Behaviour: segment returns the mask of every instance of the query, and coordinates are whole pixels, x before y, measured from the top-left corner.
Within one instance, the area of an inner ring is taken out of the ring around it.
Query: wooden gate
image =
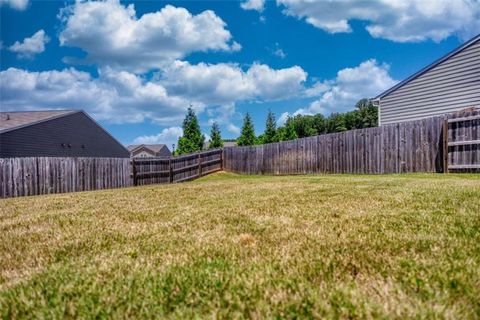
[[[480,114],[477,112],[471,115],[461,115],[454,117],[445,119],[444,124],[444,164],[445,172],[455,172],[459,171],[468,172],[480,172]]]

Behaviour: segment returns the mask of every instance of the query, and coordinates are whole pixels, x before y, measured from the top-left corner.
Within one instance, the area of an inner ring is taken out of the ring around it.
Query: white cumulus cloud
[[[0,7],[4,5],[10,6],[12,8],[18,10],[24,10],[27,8],[29,1],[27,0],[0,0]]]
[[[88,73],[71,68],[59,71],[33,72],[15,68],[10,68],[0,72],[0,91],[3,109],[20,110],[68,108],[83,109],[94,115],[96,119],[119,123],[137,123],[149,120],[162,125],[172,125],[181,121],[190,103],[198,114],[207,110],[210,118],[226,125],[235,114],[235,104],[242,101],[253,100],[273,100],[294,95],[300,95],[303,91],[303,83],[308,75],[299,67],[275,70],[265,65],[253,64],[246,72],[236,65],[224,64],[211,65],[202,63],[195,65],[185,62],[176,61],[170,68],[150,78],[125,71],[119,71],[115,68],[103,67],[98,70],[98,78],[94,78]]]
[[[396,84],[397,81],[392,78],[389,74],[389,66],[385,64],[379,64],[375,59],[370,59],[353,68],[347,68],[340,70],[337,74],[336,78],[315,84],[312,88],[306,90],[308,96],[313,97],[317,94],[318,98],[307,107],[296,111],[291,115],[300,114],[314,114],[316,113],[329,114],[333,112],[344,112],[352,109],[357,101],[363,98],[370,98],[377,95]],[[290,114],[286,113],[280,117],[284,121]]]
[[[297,66],[281,69],[273,69],[266,65],[255,63],[245,71],[236,64],[208,64],[204,63],[194,64],[183,61],[176,61],[161,74],[161,82],[169,91],[176,95],[195,97],[206,104],[219,105],[233,103],[240,100],[274,100],[281,99],[299,94],[303,88],[303,84],[307,77],[307,73],[302,68]]]
[[[25,38],[22,42],[17,41],[12,45],[8,49],[13,52],[16,53],[18,58],[29,59],[33,58],[37,54],[44,52],[45,48],[45,44],[49,42],[49,37],[45,33],[43,29],[38,31],[30,37]]]
[[[261,12],[264,10],[265,2],[265,0],[246,0],[240,4],[241,8],[245,10],[255,10]]]
[[[238,135],[240,134],[241,130],[240,128],[232,123],[229,123],[227,126],[227,130],[231,133]]]
[[[277,0],[277,4],[284,8],[284,13],[301,19],[305,19],[307,23],[331,33],[352,32],[350,21],[355,20],[362,20],[367,22],[366,29],[373,37],[387,39],[398,42],[417,42],[429,39],[438,42],[452,35],[456,35],[464,40],[478,33],[480,29],[480,0],[389,0],[367,1],[359,0],[325,1],[297,0]]]
[[[141,72],[161,68],[164,64],[184,57],[193,52],[213,50],[230,51],[240,50],[241,46],[232,40],[232,35],[226,28],[226,23],[212,11],[208,10],[196,15],[191,14],[187,9],[167,5],[159,11],[145,14],[140,17],[136,17],[136,12],[133,4],[126,6],[122,5],[118,0],[109,0],[102,2],[77,2],[63,10],[60,16],[65,24],[59,36],[61,45],[82,48],[87,54],[86,61],[103,66],[120,67],[127,70]]]
[[[0,94],[2,98],[2,108],[6,110],[70,109],[83,109],[90,113],[98,120],[105,120],[115,123],[139,123],[149,119],[160,124],[171,124],[180,122],[190,102],[181,97],[168,95],[167,90],[160,84],[145,80],[133,74],[124,71],[120,72],[109,69],[99,70],[99,78],[94,78],[88,73],[79,71],[72,68],[59,71],[32,72],[15,68],[10,68],[0,72]],[[203,106],[194,104],[195,111],[203,111]]]
[[[177,144],[178,138],[183,135],[183,131],[181,127],[176,126],[172,127],[164,128],[159,134],[153,135],[148,135],[140,136],[135,139],[133,143],[136,144],[165,144],[171,151],[172,147],[172,144]]]

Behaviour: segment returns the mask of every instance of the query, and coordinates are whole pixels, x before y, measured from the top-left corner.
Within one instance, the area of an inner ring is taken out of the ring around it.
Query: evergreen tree
[[[201,132],[197,117],[195,113],[190,106],[187,111],[187,114],[183,122],[182,129],[183,127],[183,136],[179,138],[178,143],[176,154],[181,154],[190,153],[202,150],[204,145],[205,137]]]
[[[217,123],[218,122],[213,122],[210,135],[211,137],[209,145],[209,149],[219,148],[223,147],[223,141],[221,137],[221,134],[219,126]]]
[[[258,136],[255,140],[255,145],[259,145],[267,143],[265,141],[265,139],[264,134],[262,134]]]
[[[240,136],[237,140],[237,144],[240,146],[245,146],[254,145],[256,141],[256,140],[253,123],[250,115],[248,112],[244,118],[244,120]]]
[[[269,143],[276,142],[276,129],[276,122],[274,114],[269,110],[266,121],[266,127],[265,131],[263,135],[262,143]]]

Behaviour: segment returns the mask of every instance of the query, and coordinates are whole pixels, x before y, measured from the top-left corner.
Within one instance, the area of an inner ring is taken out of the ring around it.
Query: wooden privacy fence
[[[168,183],[181,182],[194,179],[223,169],[222,159],[222,149],[215,149],[208,151],[200,152],[176,157],[166,158],[154,158],[132,159],[133,181],[133,185],[144,185],[162,183]]]
[[[222,149],[208,151],[187,155],[162,159],[144,159],[132,160],[128,158],[70,158],[48,157],[11,158],[0,159],[0,198],[83,191],[126,187],[138,185],[179,182],[190,180],[222,169]]]
[[[348,131],[258,146],[242,147],[231,147],[206,151],[177,157],[136,159],[108,158],[16,158],[0,159],[0,198],[22,196],[115,188],[162,183],[180,182],[190,180],[221,170],[250,174],[295,174],[318,173],[368,173],[372,174],[391,173],[467,171],[480,172],[480,111],[470,111],[442,117],[436,117],[415,121],[386,125],[381,127]]]
[[[445,149],[446,136],[462,136],[462,141],[478,139],[479,124],[476,120],[470,121],[469,129],[461,122],[453,122],[449,129],[445,124],[451,119],[461,117],[478,117],[479,111],[472,111],[459,114],[429,118],[416,121],[385,125],[380,127],[356,130],[310,137],[289,141],[256,146],[240,147],[230,147],[224,149],[224,170],[233,172],[251,174],[295,174],[318,173],[358,173],[373,174],[423,172],[443,172],[447,169],[444,161],[448,157],[451,170],[465,169],[466,161],[471,169],[480,162],[477,144],[474,150],[470,145],[451,145]]]
[[[12,158],[0,159],[0,198],[46,194],[126,187],[132,185],[130,159],[126,158],[69,158],[47,157],[30,157],[26,158]]]

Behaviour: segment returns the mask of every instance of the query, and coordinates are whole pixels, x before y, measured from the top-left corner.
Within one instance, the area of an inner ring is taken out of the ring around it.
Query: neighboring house
[[[223,147],[233,147],[237,146],[237,144],[236,140],[225,140],[223,141],[224,143]]]
[[[467,108],[480,106],[480,35],[477,36],[433,63],[373,99],[375,105],[379,106],[379,125],[419,119],[452,112]]]
[[[236,140],[233,140],[229,139],[227,140],[223,140],[223,147],[232,147],[237,146],[237,144]],[[210,142],[211,141],[208,141],[204,143],[204,150],[207,150],[209,148]]]
[[[126,148],[130,151],[130,156],[133,158],[138,158],[161,157],[169,157],[172,155],[171,152],[165,144],[142,144],[138,145],[130,145]]]
[[[21,157],[98,157],[129,158],[129,151],[114,138],[87,114],[79,110],[57,110],[51,111],[0,112],[0,158]]]

